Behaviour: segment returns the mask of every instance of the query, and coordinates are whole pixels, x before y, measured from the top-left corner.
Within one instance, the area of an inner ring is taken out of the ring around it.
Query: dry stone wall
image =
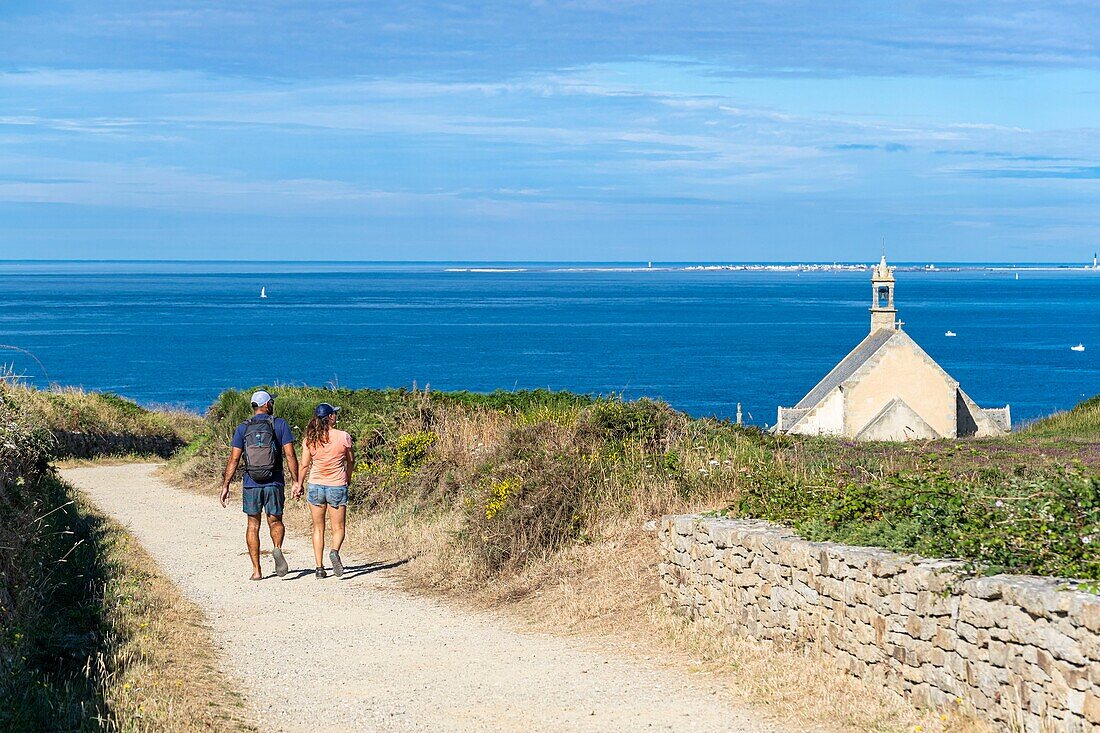
[[[155,455],[167,458],[185,444],[179,438],[153,435],[141,435],[106,433],[87,433],[57,430],[53,432],[55,443],[52,453],[55,458],[93,458],[102,456],[125,455]]]
[[[787,529],[762,521],[673,516],[663,518],[659,532],[662,551],[661,578],[664,599],[671,607],[694,618],[713,619],[741,635],[788,645],[814,644],[854,675],[878,680],[925,706],[965,703],[1004,728],[1036,733],[1052,731],[1100,733],[1100,598],[1057,579],[1017,576],[973,577],[961,563],[920,559],[879,549],[806,541]]]

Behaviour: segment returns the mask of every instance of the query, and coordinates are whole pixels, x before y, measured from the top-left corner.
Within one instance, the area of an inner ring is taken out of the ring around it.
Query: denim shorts
[[[270,516],[281,516],[284,510],[285,496],[284,486],[280,484],[269,484],[256,487],[243,487],[242,492],[243,512],[250,515],[260,515],[262,510]]]
[[[347,505],[348,487],[343,485],[339,486],[329,486],[309,483],[308,488],[307,499],[310,504],[317,506],[328,505],[336,508]]]

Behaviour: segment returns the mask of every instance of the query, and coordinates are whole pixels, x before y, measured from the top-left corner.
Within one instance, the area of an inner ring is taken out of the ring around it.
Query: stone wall
[[[922,705],[954,705],[962,701],[1002,727],[1036,733],[1049,731],[1100,732],[1100,596],[1071,589],[1068,581],[1022,576],[973,577],[957,562],[925,560],[878,549],[806,541],[787,529],[761,521],[678,516],[664,518],[659,529],[662,552],[661,577],[664,600],[673,608],[694,618],[713,619],[741,635],[788,645],[814,644],[853,674],[882,682]]]
[[[129,455],[155,455],[167,458],[185,444],[178,437],[167,437],[163,436],[103,433],[87,433],[57,430],[53,432],[56,444],[52,451],[54,458],[92,458],[104,456]]]

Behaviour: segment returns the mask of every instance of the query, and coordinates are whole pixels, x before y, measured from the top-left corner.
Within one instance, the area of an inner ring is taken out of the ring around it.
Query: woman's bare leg
[[[317,506],[309,503],[312,520],[312,540],[316,563],[316,567],[323,567],[323,557],[325,533],[325,521],[326,505]]]
[[[345,535],[346,506],[334,507],[329,505],[328,510],[328,514],[332,529],[332,550],[340,551]]]

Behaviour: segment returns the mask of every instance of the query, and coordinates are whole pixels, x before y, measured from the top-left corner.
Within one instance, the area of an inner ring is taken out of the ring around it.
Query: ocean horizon
[[[466,266],[503,265],[545,267],[551,268],[580,266],[645,267],[648,263],[660,268],[723,265],[782,266],[823,266],[832,265],[873,266],[878,260],[755,260],[741,259],[719,260],[520,260],[460,260],[404,259],[373,260],[369,259],[341,259],[327,260],[305,259],[204,258],[196,259],[146,258],[0,258],[0,265],[117,264],[221,265],[225,264],[298,265],[331,266],[335,265],[398,266]],[[969,269],[1041,267],[1091,270],[1092,260],[1070,261],[995,261],[973,260],[890,260],[890,267],[922,268],[934,263],[937,267],[957,267]]]
[[[542,388],[660,399],[693,414],[732,418],[740,401],[747,421],[761,425],[774,423],[776,407],[795,403],[867,333],[870,301],[869,262],[693,262],[607,262],[454,261],[6,260],[0,262],[0,343],[32,352],[42,365],[18,351],[0,348],[0,359],[37,385],[55,384],[116,392],[144,404],[203,410],[226,388],[280,383],[379,388],[409,386],[476,390]],[[897,306],[906,331],[984,406],[1011,404],[1016,423],[1068,408],[1100,390],[1100,325],[1100,273],[1078,263],[898,262]]]

